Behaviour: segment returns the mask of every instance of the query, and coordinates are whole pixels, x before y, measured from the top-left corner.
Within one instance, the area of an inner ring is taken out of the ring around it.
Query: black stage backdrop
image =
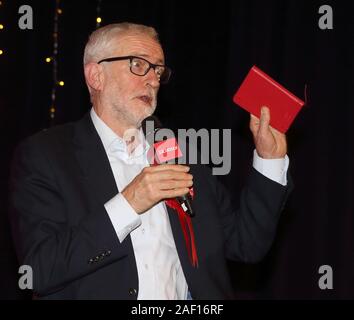
[[[234,204],[238,206],[238,194],[251,164],[253,145],[248,127],[249,115],[231,102],[233,94],[251,67],[254,63],[302,99],[306,84],[308,102],[288,132],[289,154],[295,187],[280,221],[279,229],[273,247],[263,262],[255,265],[229,263],[233,282],[239,299],[343,299],[354,298],[354,234],[353,155],[354,81],[353,4],[348,1],[256,1],[252,0],[226,1],[151,1],[103,0],[101,7],[102,24],[127,21],[152,25],[158,29],[168,62],[174,71],[171,83],[160,90],[157,114],[171,128],[232,128],[232,169],[229,175],[219,177],[234,195]],[[0,22],[6,27],[0,31],[0,48],[5,52],[0,57],[0,111],[1,172],[0,185],[0,299],[26,299],[29,295],[17,289],[18,267],[12,243],[7,215],[7,186],[12,153],[16,144],[25,137],[49,126],[52,80],[52,66],[43,60],[51,54],[55,0],[25,1],[4,0],[0,10]],[[96,1],[76,1],[62,0],[59,27],[59,78],[65,81],[65,86],[58,89],[57,113],[54,124],[78,120],[90,107],[83,76],[82,63],[83,49],[88,36],[96,27]],[[18,8],[24,4],[31,5],[34,13],[34,30],[20,30],[18,26]],[[321,5],[332,5],[334,30],[321,30],[318,25],[319,16],[318,10]],[[319,267],[327,264],[333,268],[333,290],[319,290]]]

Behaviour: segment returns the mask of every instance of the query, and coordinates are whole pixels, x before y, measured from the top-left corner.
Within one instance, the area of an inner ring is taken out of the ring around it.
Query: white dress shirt
[[[105,204],[105,208],[116,232],[118,238],[121,243],[130,234],[135,256],[139,281],[138,300],[160,299],[177,300],[187,300],[188,286],[178,256],[165,203],[161,202],[142,214],[137,214],[120,192]],[[146,155],[146,145],[140,144],[132,153],[128,152],[126,142],[111,130],[98,116],[92,107],[90,114],[94,125],[100,137],[109,160],[118,190],[121,191],[141,172],[143,168],[149,166]],[[286,175],[289,163],[287,155],[284,159],[268,160],[260,158],[255,151],[253,165],[258,171],[274,181],[286,186]],[[139,131],[141,141],[145,141],[143,134]]]

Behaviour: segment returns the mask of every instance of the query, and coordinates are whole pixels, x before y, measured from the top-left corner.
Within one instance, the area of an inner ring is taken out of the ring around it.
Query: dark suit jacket
[[[33,269],[35,296],[46,299],[136,299],[139,287],[136,263],[130,235],[120,243],[104,207],[105,203],[119,193],[103,146],[88,114],[78,122],[67,124],[43,131],[27,139],[18,147],[14,157],[11,181],[11,217],[16,248],[21,264],[30,265]],[[196,269],[191,266],[177,214],[169,208],[168,213],[179,257],[193,299],[229,299],[234,297],[226,262],[229,259],[253,263],[262,259],[269,249],[275,234],[277,223],[289,189],[268,179],[253,169],[242,192],[239,210],[233,210],[228,192],[211,174],[211,170],[205,166],[193,165],[191,169],[194,179],[196,217],[192,219],[200,266]]]

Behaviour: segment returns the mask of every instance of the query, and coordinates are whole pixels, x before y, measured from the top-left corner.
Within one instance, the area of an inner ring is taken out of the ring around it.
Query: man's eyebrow
[[[149,59],[151,59],[151,56],[150,56],[146,54],[140,54],[136,52],[135,52],[130,55],[134,56],[141,57],[146,59],[150,61]],[[164,64],[164,60],[163,59],[159,59],[158,61],[157,59],[157,64]]]

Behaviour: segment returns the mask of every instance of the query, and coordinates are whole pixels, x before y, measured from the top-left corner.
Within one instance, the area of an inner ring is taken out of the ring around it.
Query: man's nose
[[[159,77],[157,75],[154,69],[152,68],[150,68],[150,69],[146,75],[145,76],[148,84],[149,83],[152,87],[157,88],[161,85],[160,84]]]

